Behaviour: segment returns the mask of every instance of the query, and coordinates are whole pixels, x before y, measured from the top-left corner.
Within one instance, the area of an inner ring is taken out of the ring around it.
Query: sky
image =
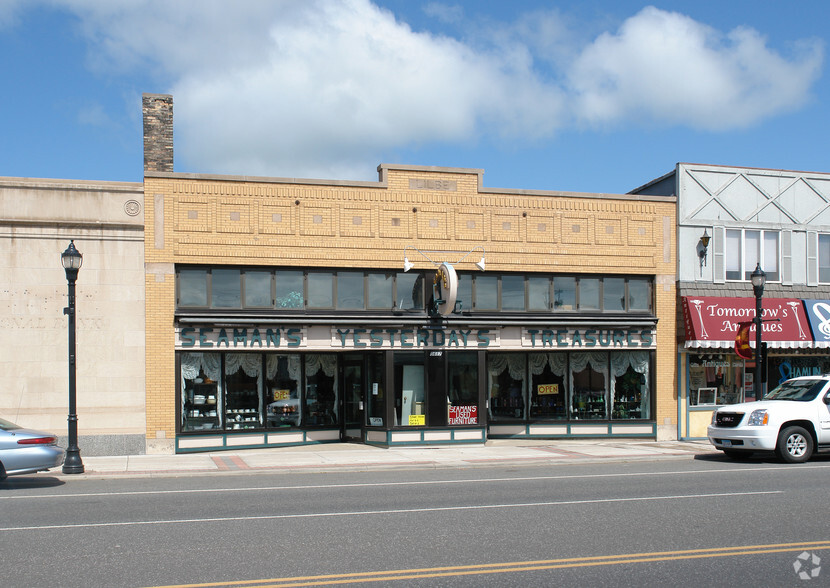
[[[830,135],[830,84],[827,73],[830,3],[825,0],[773,1],[705,0],[644,3],[627,0],[545,1],[287,0],[0,0],[0,176],[141,182],[143,177],[142,93],[173,94],[175,172],[346,180],[377,180],[379,163],[483,169],[483,185],[489,188],[624,193],[672,171],[679,162],[830,172],[826,142]]]

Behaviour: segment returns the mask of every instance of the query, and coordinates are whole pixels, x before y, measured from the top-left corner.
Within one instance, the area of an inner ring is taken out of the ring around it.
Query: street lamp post
[[[84,466],[81,459],[77,436],[76,391],[76,356],[75,327],[75,285],[78,273],[82,263],[82,254],[74,247],[74,240],[71,240],[69,245],[61,256],[61,261],[65,271],[68,284],[68,307],[64,308],[64,314],[68,315],[68,332],[69,394],[68,434],[68,445],[62,471],[66,474],[76,474],[84,472]]]
[[[755,368],[755,374],[756,400],[761,400],[763,396],[761,387],[763,351],[762,350],[762,319],[763,309],[762,300],[764,288],[766,280],[766,275],[758,263],[755,269],[750,276],[756,301],[756,313],[753,321],[756,327]]]

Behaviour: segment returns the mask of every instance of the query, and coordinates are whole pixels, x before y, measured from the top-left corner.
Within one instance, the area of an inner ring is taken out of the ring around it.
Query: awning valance
[[[752,298],[712,297],[682,297],[682,304],[686,337],[685,348],[734,348],[736,336],[742,322],[751,322],[755,317],[756,300]],[[827,339],[815,342],[805,310],[805,302],[799,299],[781,298],[763,298],[763,341],[771,348],[809,349],[819,347],[830,347],[830,324]],[[750,330],[750,345],[755,346],[755,325]],[[830,318],[830,303],[826,308]]]

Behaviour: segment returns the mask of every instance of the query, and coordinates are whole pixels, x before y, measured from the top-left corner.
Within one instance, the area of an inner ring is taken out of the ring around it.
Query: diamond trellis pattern
[[[686,217],[681,222],[720,220],[729,221],[773,223],[786,225],[820,223],[830,218],[830,180],[796,172],[758,171],[731,171],[689,168],[685,169],[689,176],[684,196],[689,199],[685,202]]]

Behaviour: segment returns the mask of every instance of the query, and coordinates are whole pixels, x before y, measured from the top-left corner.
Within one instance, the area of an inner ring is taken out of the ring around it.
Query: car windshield
[[[3,420],[5,419],[0,418],[0,430],[13,430],[23,428],[9,421]]]
[[[801,401],[805,402],[814,400],[827,383],[827,380],[821,379],[806,379],[802,380],[789,380],[784,382],[764,396],[764,400],[784,400]]]

